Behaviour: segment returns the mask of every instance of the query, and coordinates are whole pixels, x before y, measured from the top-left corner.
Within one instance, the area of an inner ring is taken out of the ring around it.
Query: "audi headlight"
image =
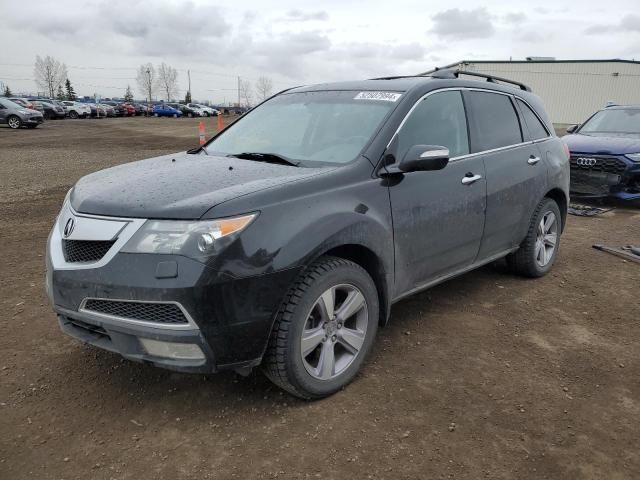
[[[634,162],[640,162],[640,153],[634,153],[632,154],[626,154],[626,157],[633,161]]]
[[[142,253],[173,254],[182,255],[199,260],[202,260],[217,253],[226,246],[258,216],[257,212],[237,217],[214,220],[194,221],[154,220],[148,220],[127,243],[121,251],[129,253]]]

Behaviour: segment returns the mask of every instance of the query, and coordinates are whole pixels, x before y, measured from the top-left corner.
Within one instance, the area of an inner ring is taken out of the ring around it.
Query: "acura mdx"
[[[532,278],[547,274],[557,257],[568,204],[569,176],[568,150],[556,136],[540,100],[523,85],[496,78],[469,79],[457,71],[442,71],[427,76],[395,77],[293,88],[275,95],[240,118],[200,148],[109,168],[80,179],[68,193],[48,239],[46,288],[63,333],[134,360],[184,372],[214,372],[228,368],[244,374],[259,365],[271,380],[294,395],[309,399],[330,395],[351,382],[373,347],[377,329],[388,321],[393,302],[505,256],[513,271]]]

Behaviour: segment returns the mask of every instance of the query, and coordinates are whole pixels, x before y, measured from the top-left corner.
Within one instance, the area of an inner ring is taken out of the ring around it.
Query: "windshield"
[[[295,93],[279,95],[251,111],[241,118],[238,123],[218,137],[214,138],[206,147],[207,153],[216,154],[236,155],[242,153],[263,153],[274,154],[301,162],[303,166],[317,163],[342,164],[354,160],[371,137],[393,106],[399,95],[390,96],[396,100],[390,101],[369,99],[353,91],[321,91],[317,92]]]
[[[2,104],[5,108],[20,109],[24,109],[25,107],[13,101],[5,99],[0,99],[0,104]]]
[[[580,128],[580,133],[611,133],[634,134],[640,134],[640,108],[638,109],[617,109],[603,110],[598,112]]]

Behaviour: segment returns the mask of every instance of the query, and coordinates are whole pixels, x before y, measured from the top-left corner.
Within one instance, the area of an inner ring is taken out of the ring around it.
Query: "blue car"
[[[182,112],[165,104],[154,105],[152,111],[154,116],[157,117],[163,116],[166,117],[172,117],[176,118],[182,116]]]
[[[570,188],[572,196],[599,198],[611,197],[624,200],[640,200],[640,106],[624,106],[614,105],[598,111],[582,124],[567,129],[569,134],[563,138],[570,150],[571,184]]]

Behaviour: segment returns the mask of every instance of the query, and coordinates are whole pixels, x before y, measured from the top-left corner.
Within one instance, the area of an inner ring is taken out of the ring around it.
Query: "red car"
[[[125,115],[128,116],[135,116],[136,112],[136,108],[132,105],[128,103],[124,103],[122,106],[126,109]]]

